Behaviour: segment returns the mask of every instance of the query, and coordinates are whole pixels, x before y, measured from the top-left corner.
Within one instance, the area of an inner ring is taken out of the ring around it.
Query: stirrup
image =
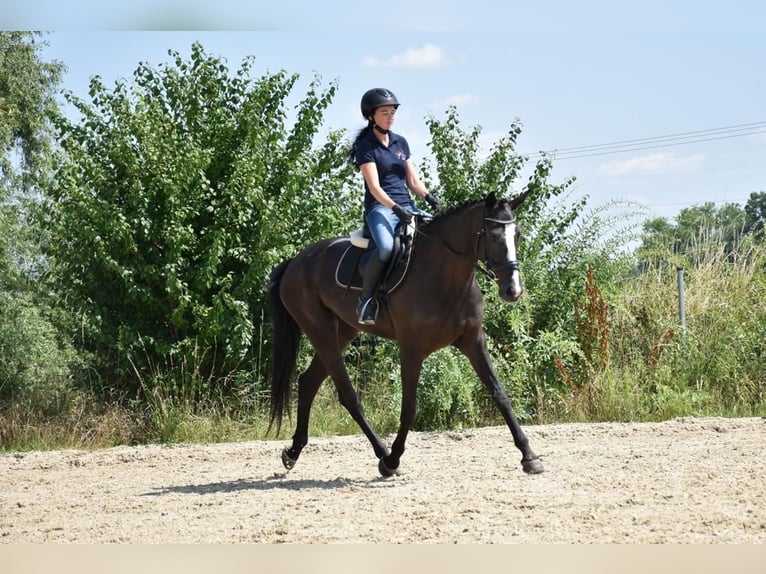
[[[378,307],[374,297],[371,296],[364,301],[360,301],[357,311],[359,324],[368,325],[374,325],[376,321],[378,313]]]

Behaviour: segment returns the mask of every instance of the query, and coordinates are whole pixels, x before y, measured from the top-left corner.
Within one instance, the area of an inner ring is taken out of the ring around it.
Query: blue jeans
[[[382,262],[386,262],[390,259],[393,250],[395,229],[399,222],[399,218],[391,209],[381,205],[376,205],[366,216],[365,221],[370,234],[375,246],[378,250],[378,256]],[[408,206],[409,211],[429,217],[429,214],[413,206]]]

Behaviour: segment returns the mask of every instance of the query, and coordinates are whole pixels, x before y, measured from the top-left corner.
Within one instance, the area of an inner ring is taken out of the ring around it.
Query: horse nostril
[[[509,283],[503,290],[503,298],[510,301],[514,301],[518,300],[521,296],[523,292],[523,288],[521,286],[514,283]]]

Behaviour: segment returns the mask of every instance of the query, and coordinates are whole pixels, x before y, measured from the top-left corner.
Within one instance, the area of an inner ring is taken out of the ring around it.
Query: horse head
[[[502,199],[498,199],[492,194],[485,199],[481,234],[483,239],[484,249],[483,253],[484,263],[490,277],[497,281],[500,295],[503,300],[512,302],[518,300],[524,291],[521,279],[520,267],[517,255],[517,242],[520,235],[520,230],[514,212],[522,203],[527,196],[528,191],[510,201]]]

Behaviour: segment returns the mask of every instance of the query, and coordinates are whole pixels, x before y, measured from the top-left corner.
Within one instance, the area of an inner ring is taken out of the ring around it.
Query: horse
[[[369,440],[378,461],[378,471],[384,478],[398,474],[407,436],[416,416],[416,392],[423,362],[432,352],[451,345],[465,355],[499,409],[521,454],[522,470],[529,474],[543,473],[544,469],[518,422],[511,403],[493,368],[483,329],[483,297],[476,279],[477,268],[482,269],[497,282],[500,298],[511,303],[522,297],[523,289],[516,252],[519,229],[514,212],[527,196],[528,191],[511,200],[499,199],[493,194],[449,208],[418,227],[414,235],[408,273],[397,289],[385,297],[375,325],[362,325],[357,322],[356,297],[337,282],[336,272],[340,258],[349,246],[349,238],[338,237],[317,242],[276,266],[270,274],[268,289],[274,333],[272,344],[270,386],[270,430],[275,424],[278,435],[284,415],[290,413],[290,394],[303,332],[313,348],[314,354],[307,369],[298,376],[296,427],[291,446],[282,450],[282,462],[288,472],[293,468],[308,440],[308,425],[312,403],[322,383],[329,375],[334,383],[341,403]],[[361,331],[394,340],[399,348],[402,397],[399,428],[390,450],[370,426],[345,366],[342,351]]]

